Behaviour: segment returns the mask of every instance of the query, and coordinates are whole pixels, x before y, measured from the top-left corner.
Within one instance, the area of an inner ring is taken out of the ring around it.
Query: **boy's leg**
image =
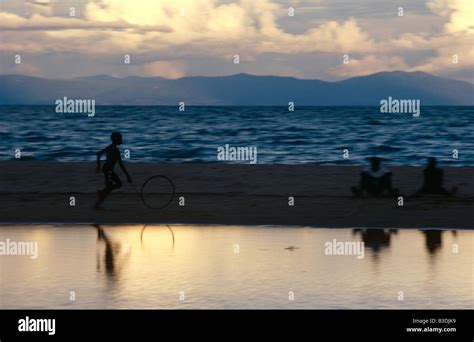
[[[116,174],[112,171],[108,171],[104,170],[103,173],[104,173],[105,181],[105,188],[97,192],[97,201],[95,205],[95,208],[99,208],[100,206],[105,200],[112,190],[113,190],[122,186],[122,183]]]
[[[123,184],[119,177],[118,176],[115,172],[111,172],[110,177],[112,181],[112,183],[110,187],[110,191],[109,192],[116,189],[121,188]]]

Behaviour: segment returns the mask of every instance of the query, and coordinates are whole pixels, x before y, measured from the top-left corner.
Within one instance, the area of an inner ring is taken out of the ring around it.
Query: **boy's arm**
[[[125,164],[124,166],[120,153],[119,156],[118,162],[121,169],[123,171],[127,178],[127,180],[130,184],[132,181],[132,180],[125,167]]]

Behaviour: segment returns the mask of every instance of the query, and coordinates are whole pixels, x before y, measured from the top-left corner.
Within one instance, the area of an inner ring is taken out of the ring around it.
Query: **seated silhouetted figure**
[[[427,167],[423,170],[424,179],[424,183],[421,189],[416,194],[433,194],[450,195],[452,194],[443,188],[443,173],[442,169],[436,166],[437,162],[435,157],[428,157],[428,163]]]
[[[356,196],[360,196],[366,194],[374,196],[392,195],[396,195],[398,191],[392,187],[391,180],[391,172],[380,165],[380,158],[376,157],[371,157],[370,160],[371,166],[365,169],[361,173],[361,178],[359,187],[352,187],[352,191]]]

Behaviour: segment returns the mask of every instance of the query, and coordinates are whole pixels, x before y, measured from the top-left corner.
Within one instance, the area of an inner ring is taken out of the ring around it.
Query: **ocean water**
[[[38,242],[37,259],[27,256],[0,256],[0,309],[25,308],[239,308],[386,309],[472,309],[474,304],[472,285],[474,230],[425,230],[397,229],[387,230],[319,229],[300,227],[219,226],[171,225],[172,233],[165,225],[135,226],[40,225],[26,226],[0,226],[0,241],[25,241]],[[362,259],[352,255],[329,255],[325,253],[327,242],[364,242]],[[70,300],[70,291],[75,293],[75,301]]]
[[[125,139],[121,150],[130,149],[130,162],[186,163],[190,162],[209,163],[223,162],[217,160],[217,148],[226,144],[233,146],[253,146],[258,148],[258,163],[305,164],[365,164],[369,156],[378,155],[391,165],[423,165],[427,156],[436,156],[443,166],[465,166],[474,164],[474,107],[421,107],[421,115],[417,119],[410,114],[381,114],[378,107],[296,107],[295,112],[288,112],[286,107],[187,107],[184,112],[178,111],[178,107],[161,107],[113,106],[97,107],[95,117],[88,117],[85,113],[66,114],[56,113],[53,106],[1,106],[0,145],[0,160],[12,160],[16,149],[22,150],[22,159],[69,162],[94,161],[96,151],[108,145],[110,133],[116,130],[121,131]],[[343,149],[349,149],[349,159],[343,159]],[[456,159],[451,157],[455,148],[460,156]]]

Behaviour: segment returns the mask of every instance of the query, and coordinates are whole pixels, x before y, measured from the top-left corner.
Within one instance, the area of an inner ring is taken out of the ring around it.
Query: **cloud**
[[[166,52],[173,48],[175,54],[208,54],[211,48],[214,53],[224,55],[233,54],[243,49],[242,54],[258,54],[272,52],[287,54],[305,52],[365,51],[373,49],[373,43],[360,28],[354,18],[339,22],[331,20],[300,34],[293,34],[286,32],[277,24],[278,19],[288,15],[286,8],[269,0],[243,0],[233,3],[220,3],[215,0],[204,0],[158,1],[152,5],[146,0],[99,0],[85,4],[84,18],[74,18],[47,16],[35,14],[28,18],[9,13],[0,13],[0,29],[7,31],[41,31],[42,35],[23,36],[21,40],[29,42],[24,47],[34,47],[35,52],[39,51],[43,45],[45,51],[62,49],[64,40],[87,38],[91,39],[91,44],[73,46],[74,51],[89,50],[93,47],[97,48],[96,54],[104,51],[95,44],[108,45],[104,52],[126,52],[133,53]],[[5,44],[14,43],[7,38]]]
[[[348,64],[341,64],[330,69],[330,72],[335,75],[342,77],[350,77],[356,75],[365,75],[383,71],[389,71],[404,70],[408,67],[401,57],[395,56],[387,56],[368,55],[360,59],[350,58]]]
[[[170,79],[177,79],[182,77],[186,75],[186,67],[183,62],[175,61],[154,61],[138,66],[134,66],[137,75],[145,76],[150,77],[162,77]]]
[[[449,21],[445,24],[445,31],[448,33],[457,33],[461,32],[468,33],[474,33],[474,1],[470,0],[429,0],[426,6],[435,13],[444,17],[449,17]]]
[[[331,13],[331,8],[344,9],[344,13],[351,13],[351,10],[370,7],[372,2],[367,1],[351,5],[318,1],[248,0],[227,1],[221,0],[133,0],[88,0],[81,2],[78,17],[64,16],[64,8],[58,9],[58,2],[46,0],[29,0],[29,10],[23,13],[0,12],[0,30],[5,31],[1,38],[0,51],[7,54],[18,53],[36,55],[56,53],[91,57],[106,63],[121,60],[124,54],[132,54],[132,61],[141,61],[127,69],[134,74],[178,78],[190,72],[194,59],[221,58],[223,67],[231,73],[246,68],[256,73],[260,70],[266,73],[309,76],[299,65],[289,65],[273,60],[263,61],[262,56],[307,56],[314,65],[312,76],[320,74],[344,77],[386,70],[421,70],[440,73],[462,67],[450,64],[452,54],[458,54],[463,68],[472,67],[472,36],[473,0],[427,0],[426,5],[432,13],[416,13],[417,19],[432,18],[426,26],[417,24],[417,29],[410,32],[411,22],[393,14],[380,17],[386,25],[407,25],[407,29],[396,32],[377,29],[381,22],[370,25],[365,15],[357,18]],[[351,62],[347,65],[332,67],[345,54],[351,55]],[[232,62],[234,54],[239,54],[242,64],[236,68]],[[295,17],[288,17],[289,5],[296,7]],[[418,57],[410,62],[408,55],[415,53]],[[288,30],[294,23],[298,25],[298,30]],[[302,14],[310,6],[312,11]]]
[[[40,13],[46,15],[51,15],[52,13],[52,6],[51,0],[27,0],[26,3],[27,8],[33,12],[34,13]]]
[[[462,70],[466,71],[464,79],[472,81],[472,68],[474,68],[474,47],[472,43],[474,38],[474,27],[473,23],[474,17],[474,1],[470,0],[429,0],[426,5],[436,15],[447,19],[439,34],[430,36],[413,33],[405,34],[392,40],[391,46],[397,49],[413,51],[430,50],[434,52],[434,55],[426,58],[416,65],[407,67],[406,71],[423,71],[436,74],[453,74],[457,75],[462,74]],[[453,63],[453,58],[455,55],[458,57],[459,63]]]
[[[465,45],[463,46],[458,46],[454,49],[452,46],[440,47],[437,51],[435,56],[427,59],[418,65],[408,68],[408,71],[423,71],[438,74],[444,74],[455,73],[461,70],[466,70],[465,79],[472,81],[472,72],[474,65],[474,47],[471,45]],[[453,63],[454,59],[455,55],[458,63]]]
[[[162,25],[155,25],[152,27],[145,27],[128,23],[120,20],[105,22],[87,20],[83,18],[64,16],[50,16],[39,13],[35,13],[27,17],[15,13],[5,12],[0,12],[0,30],[5,31],[44,31],[42,32],[55,31],[83,30],[82,34],[94,30],[115,30],[119,31],[130,30],[142,32],[146,31],[159,32],[170,32],[172,28]]]
[[[12,63],[3,63],[2,65],[2,69],[5,74],[25,74],[35,76],[41,76],[41,69],[31,61],[27,61],[24,57],[19,65],[14,63],[14,59],[13,57],[10,59]]]

